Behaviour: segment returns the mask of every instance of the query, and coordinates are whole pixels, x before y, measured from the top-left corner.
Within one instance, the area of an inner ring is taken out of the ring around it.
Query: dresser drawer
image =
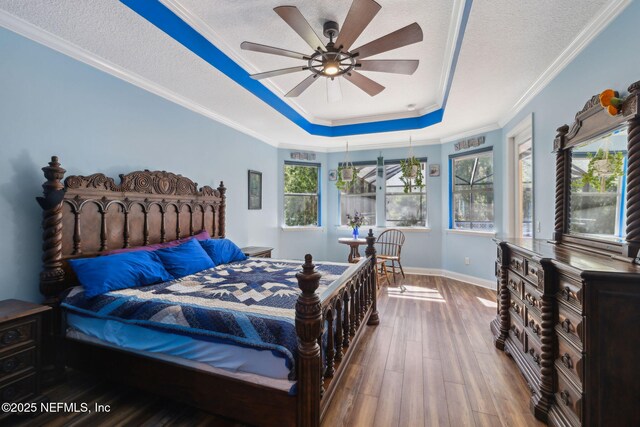
[[[514,293],[510,291],[510,303],[511,311],[512,315],[517,316],[523,323],[524,321],[525,311],[524,304],[520,298]]]
[[[583,317],[577,314],[570,308],[562,304],[558,304],[558,322],[555,327],[560,336],[564,336],[568,340],[573,343],[582,352],[584,339],[583,322]]]
[[[508,287],[519,299],[523,299],[523,293],[525,280],[513,272],[509,270],[508,275],[508,284],[507,282]]]
[[[34,346],[17,352],[6,352],[4,356],[0,358],[0,381],[4,381],[5,379],[30,369],[35,369],[36,365],[36,350]]]
[[[542,266],[534,261],[526,261],[526,278],[532,282],[542,292],[544,285],[544,271],[542,268]]]
[[[565,375],[560,371],[558,371],[557,380],[558,378],[558,388],[555,394],[556,404],[568,418],[575,420],[579,424],[582,420],[582,399],[583,395],[573,386]]]
[[[556,361],[556,365],[558,366],[558,370],[562,370],[581,387],[583,382],[583,357],[582,353],[578,351],[563,337],[559,335],[558,340],[558,353]]]
[[[6,384],[0,387],[0,400],[3,402],[17,402],[25,400],[33,395],[35,395],[37,391],[37,387],[36,374],[34,373],[27,376],[22,377]]]
[[[540,339],[542,329],[541,328],[541,320],[532,310],[528,310],[526,316],[526,320],[525,327],[527,331],[534,335],[539,339]]]
[[[9,349],[19,345],[35,342],[37,333],[37,320],[32,318],[31,320],[13,322],[2,325],[0,329],[0,352],[8,351]]]
[[[526,265],[525,267],[526,262],[524,257],[516,253],[511,253],[510,258],[509,267],[513,270],[517,272],[522,275],[526,275]]]
[[[524,338],[525,340],[524,333],[524,328],[521,322],[516,319],[515,317],[511,317],[510,322],[509,336],[512,340],[517,346],[520,351],[524,352]]]
[[[526,355],[525,357],[530,364],[536,369],[540,369],[541,357],[541,345],[533,334],[525,331],[526,335]]]
[[[529,284],[525,284],[524,291],[523,300],[527,309],[534,309],[539,316],[542,301],[542,297],[538,290]]]
[[[582,314],[582,283],[563,275],[559,275],[558,280],[558,291],[555,297],[567,305],[572,307]]]

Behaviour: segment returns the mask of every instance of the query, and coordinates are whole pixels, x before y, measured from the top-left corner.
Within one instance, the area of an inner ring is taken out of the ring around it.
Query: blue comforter
[[[300,293],[295,274],[301,270],[301,262],[284,261],[265,259],[250,259],[240,262],[223,265],[172,281],[149,286],[139,287],[110,292],[93,298],[85,298],[82,287],[74,288],[61,304],[66,309],[100,318],[115,320],[183,334],[200,339],[221,339],[258,349],[271,349],[285,357],[291,370],[290,378],[294,380],[297,349],[297,338],[295,330],[295,304]],[[318,263],[315,268],[322,274],[319,293],[348,269],[348,265]]]

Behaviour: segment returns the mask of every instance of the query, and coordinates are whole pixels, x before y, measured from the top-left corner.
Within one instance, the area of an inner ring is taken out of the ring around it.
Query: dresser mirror
[[[568,232],[572,235],[623,243],[626,235],[626,180],[628,160],[627,155],[627,127],[625,125],[571,148],[571,178],[569,194]]]
[[[629,86],[628,92],[607,90],[590,98],[581,110],[576,113],[574,123],[561,126],[554,141],[554,150],[556,154],[555,219],[552,243],[580,248],[624,259],[630,262],[637,257],[640,249],[640,116],[638,112],[638,98],[640,94],[640,81]],[[603,104],[616,104],[604,108]],[[606,92],[610,96],[605,99]]]

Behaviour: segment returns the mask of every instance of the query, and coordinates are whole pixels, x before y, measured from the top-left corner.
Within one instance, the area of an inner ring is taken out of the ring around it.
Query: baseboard
[[[494,290],[496,287],[496,282],[464,274],[442,269],[425,268],[409,267],[404,268],[405,273],[409,274],[444,277],[467,283],[473,285]]]

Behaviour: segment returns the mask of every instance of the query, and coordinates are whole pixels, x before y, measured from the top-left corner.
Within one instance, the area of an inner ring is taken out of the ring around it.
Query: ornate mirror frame
[[[627,96],[621,96],[622,102],[617,115],[611,116],[600,104],[599,95],[594,95],[576,115],[572,126],[564,125],[557,129],[557,135],[554,141],[554,151],[556,159],[555,223],[552,243],[577,247],[633,260],[638,254],[640,247],[640,117],[638,110],[638,103],[640,95],[640,81],[630,85]],[[570,234],[569,229],[572,148],[622,126],[627,124],[627,152],[628,164],[626,198],[626,233],[625,242],[621,243]]]

